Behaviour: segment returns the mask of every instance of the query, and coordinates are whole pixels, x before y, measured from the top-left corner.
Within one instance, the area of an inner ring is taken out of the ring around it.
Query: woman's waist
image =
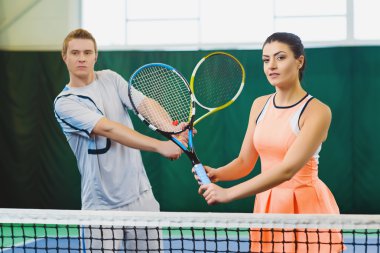
[[[292,178],[284,182],[277,187],[284,187],[288,188],[290,187],[292,188],[304,185],[309,185],[314,183],[318,181],[319,180],[318,173],[318,168],[317,164],[307,164],[299,170]],[[270,174],[270,170],[275,169],[277,168],[270,168],[266,169],[264,166],[262,169],[263,172],[268,171]]]
[[[277,186],[279,188],[290,188],[295,189],[293,188],[307,187],[311,186],[316,185],[318,181],[320,181],[320,179],[318,177],[318,175],[296,175],[291,178],[291,179],[284,182]]]

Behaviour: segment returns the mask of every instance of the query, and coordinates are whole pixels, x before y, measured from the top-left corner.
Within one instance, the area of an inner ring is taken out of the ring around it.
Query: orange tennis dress
[[[328,188],[318,177],[318,163],[319,153],[321,145],[301,170],[289,180],[271,189],[256,195],[254,206],[254,213],[273,213],[296,214],[339,214],[339,209],[335,200],[332,194]],[[314,97],[307,95],[293,106],[281,107],[275,105],[275,94],[270,96],[257,120],[255,132],[253,138],[254,145],[260,156],[262,172],[270,170],[282,161],[287,151],[295,140],[300,131],[298,123],[299,119],[307,105]],[[323,231],[318,234],[310,229],[306,231],[297,230],[285,231],[280,230],[274,231],[259,231],[253,228],[251,231],[251,252],[308,252],[317,253],[330,252],[341,252],[344,247],[342,243],[342,237],[339,230],[334,233],[328,233],[328,231]],[[316,244],[319,240],[320,244]]]

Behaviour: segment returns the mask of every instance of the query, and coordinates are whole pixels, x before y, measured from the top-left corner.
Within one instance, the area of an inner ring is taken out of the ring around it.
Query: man
[[[82,29],[78,29],[69,33],[63,42],[62,57],[68,69],[70,80],[63,90],[54,100],[55,115],[77,159],[78,166],[81,176],[81,187],[82,209],[99,210],[159,211],[159,205],[153,195],[141,157],[140,150],[156,152],[169,159],[178,159],[182,152],[172,141],[162,141],[140,134],[134,130],[130,117],[127,111],[131,106],[128,96],[127,82],[118,74],[110,70],[94,71],[94,67],[98,56],[96,41],[88,31]],[[115,233],[116,244],[120,244],[121,240],[126,237],[136,236],[140,239],[146,236],[146,231],[142,231],[141,235],[122,231],[113,232],[108,229],[93,228],[84,232],[95,238],[97,233],[105,238]],[[114,240],[106,240],[99,243],[85,239],[85,248],[98,249],[102,247],[106,250],[113,251]],[[137,240],[128,240],[126,247],[136,248]],[[158,250],[159,245],[157,241],[148,246]],[[149,235],[156,239],[158,235],[156,230],[156,235]],[[141,244],[146,246],[146,242],[141,241]]]

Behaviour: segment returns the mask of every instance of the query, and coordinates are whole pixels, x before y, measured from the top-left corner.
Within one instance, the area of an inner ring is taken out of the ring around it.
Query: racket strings
[[[189,122],[192,110],[192,103],[189,90],[186,84],[179,74],[166,68],[159,66],[151,66],[141,70],[133,79],[131,85],[136,89],[130,91],[132,103],[136,105],[137,110],[145,119],[149,123],[161,131],[173,133],[182,131],[181,122]],[[141,100],[141,93],[145,98]]]
[[[209,108],[215,108],[223,105],[232,100],[238,92],[243,82],[243,71],[239,63],[230,57],[218,55],[219,56],[212,56],[204,61],[199,67],[194,77],[194,94],[198,102],[202,105]]]

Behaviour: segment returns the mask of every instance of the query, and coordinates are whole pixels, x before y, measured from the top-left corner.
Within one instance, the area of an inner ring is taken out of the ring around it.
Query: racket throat
[[[190,158],[193,165],[195,165],[200,164],[200,160],[198,158],[195,153],[193,153]]]
[[[195,152],[195,150],[193,144],[193,131],[192,126],[188,131],[188,146],[187,148],[189,157],[193,165],[199,164],[200,162],[200,161],[197,156]]]

